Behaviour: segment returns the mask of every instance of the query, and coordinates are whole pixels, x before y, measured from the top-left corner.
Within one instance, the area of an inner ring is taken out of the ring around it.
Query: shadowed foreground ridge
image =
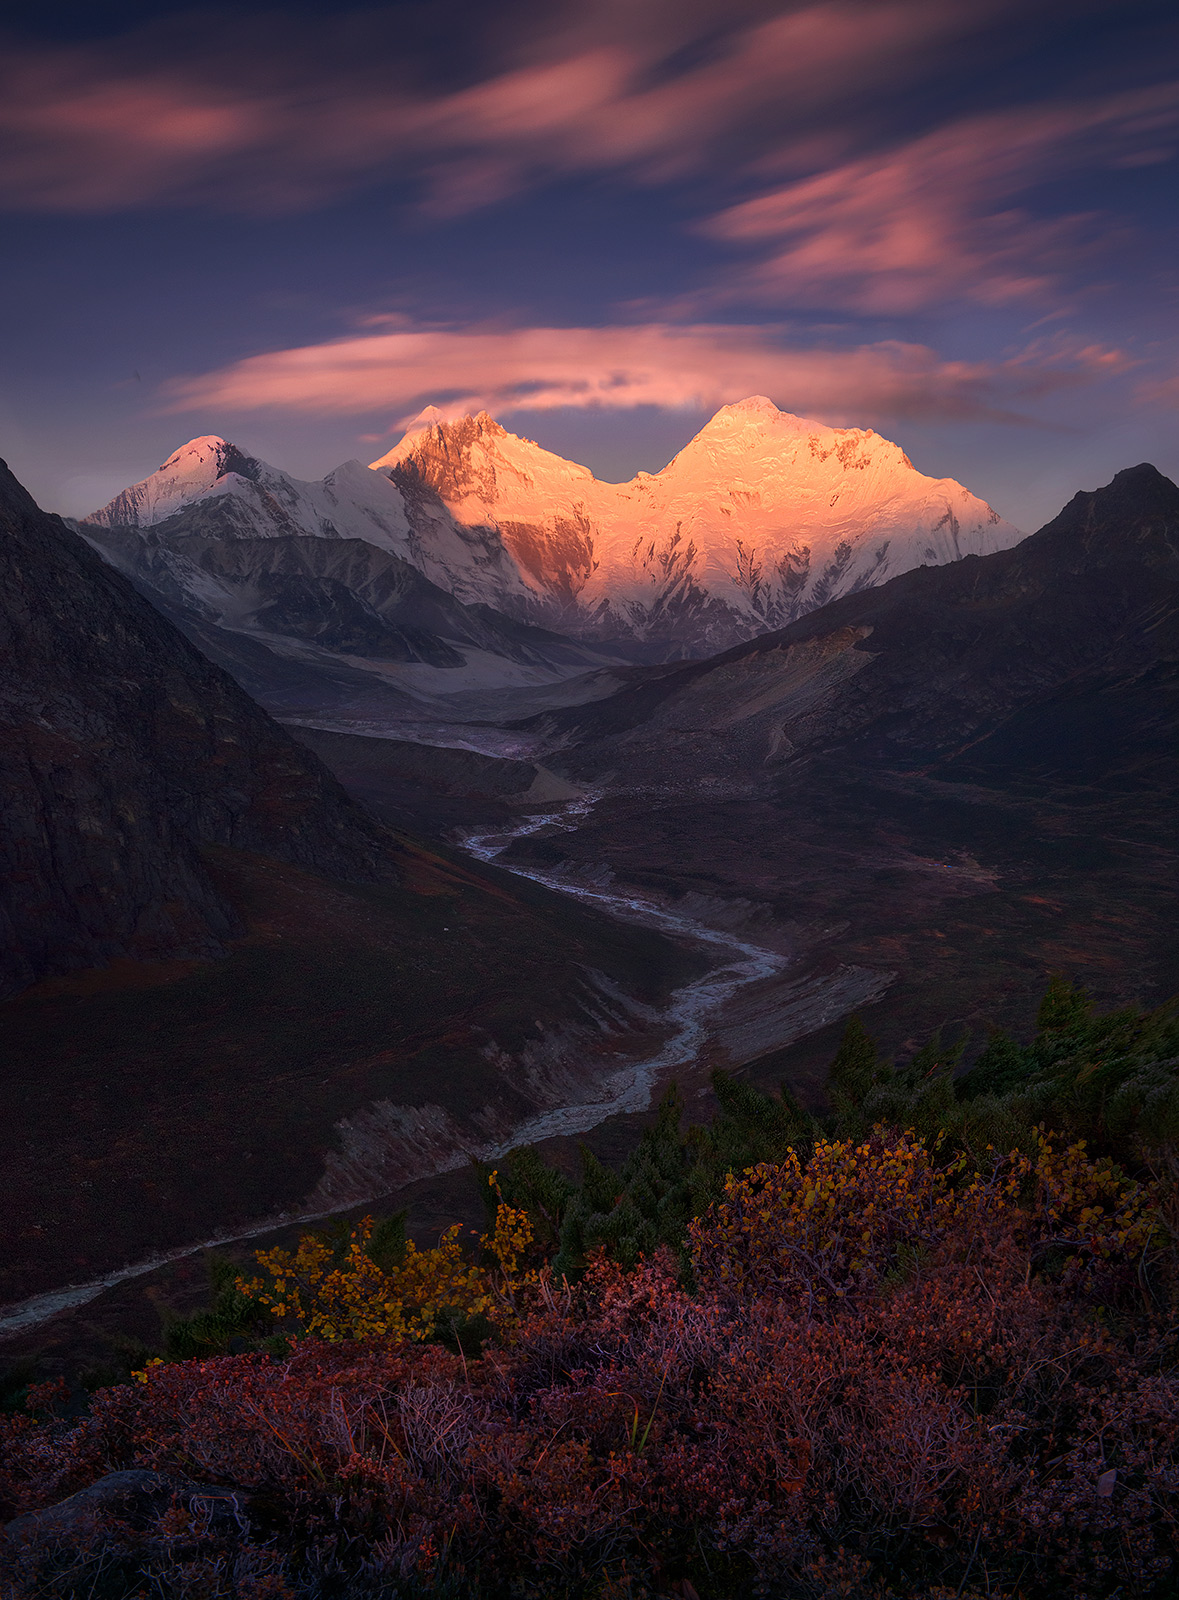
[[[724,761],[780,767],[788,757],[841,751],[861,760],[908,763],[949,757],[971,740],[991,734],[999,721],[1051,695],[1069,695],[1081,684],[1077,674],[1111,674],[1121,680],[1175,656],[1179,634],[1179,488],[1148,463],[1123,471],[1098,491],[1078,493],[1046,527],[1011,549],[905,573],[887,583],[846,596],[785,628],[581,708],[559,714],[551,720],[583,741],[608,740],[649,722],[671,700],[677,706],[653,723],[676,731],[704,725],[729,730]],[[722,685],[731,700],[744,672],[769,669],[779,652],[785,669],[792,649],[805,679],[817,678],[819,665],[854,650],[848,665],[806,695],[761,696],[758,707],[735,705],[723,723],[709,699]]]
[[[718,1073],[719,1116],[686,1129],[674,1089],[621,1171],[586,1157],[580,1187],[527,1149],[480,1173],[488,1230],[465,1257],[457,1225],[426,1250],[406,1238],[404,1214],[257,1253],[254,1271],[217,1263],[217,1306],[166,1329],[163,1357],[93,1395],[86,1416],[69,1416],[65,1382],[30,1386],[23,1412],[0,1418],[0,1512],[16,1512],[0,1537],[0,1568],[17,1600],[137,1600],[146,1578],[161,1596],[232,1600],[960,1600],[1172,1600],[1177,1563],[1174,1487],[1179,1448],[1175,1315],[1179,1300],[1174,1202],[1177,1006],[1097,1014],[1084,993],[1058,979],[1045,995],[1028,1045],[998,1035],[964,1080],[936,1034],[907,1064],[885,1062],[858,1019],[849,1024],[831,1068],[831,1114],[819,1117]]]
[[[53,516],[44,513],[0,462],[0,766],[6,805],[0,829],[0,873],[7,888],[0,906],[0,995],[13,993],[41,977],[122,957],[157,958],[216,954],[237,920],[206,872],[201,846],[227,844],[360,882],[397,879],[394,839],[350,798],[314,756],[296,743],[222,671],[204,658],[119,575]]]

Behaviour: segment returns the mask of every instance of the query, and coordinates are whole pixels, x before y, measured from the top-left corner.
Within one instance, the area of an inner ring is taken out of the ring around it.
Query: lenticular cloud
[[[207,374],[171,382],[164,395],[169,411],[275,412],[356,415],[386,412],[402,427],[428,402],[448,417],[483,410],[496,414],[564,408],[631,409],[642,405],[670,409],[713,409],[753,393],[767,393],[783,406],[836,421],[909,416],[1009,418],[1011,397],[1074,384],[1108,368],[1108,352],[1050,354],[993,364],[945,361],[926,346],[888,341],[844,349],[797,349],[783,344],[780,330],[721,324],[645,324],[594,328],[452,329],[403,327],[254,356]]]

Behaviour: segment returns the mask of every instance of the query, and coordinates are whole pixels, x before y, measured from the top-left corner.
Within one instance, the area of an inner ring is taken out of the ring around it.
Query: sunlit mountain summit
[[[506,430],[485,413],[454,422],[430,421],[373,464],[412,500],[415,490],[432,496],[471,540],[468,567],[450,575],[450,588],[583,636],[628,633],[698,652],[718,649],[786,623],[844,594],[878,583],[913,567],[1006,548],[1023,535],[953,479],[935,480],[918,472],[901,449],[870,430],[833,428],[783,412],[763,396],[724,407],[663,470],[614,485]]]
[[[195,557],[204,577],[190,573],[188,588],[209,591],[218,565],[206,541],[299,538],[358,540],[389,553],[452,599],[589,643],[638,642],[657,655],[705,654],[782,625],[823,604],[911,569],[1005,548],[1022,534],[961,484],[919,473],[899,447],[867,429],[836,429],[783,412],[761,396],[723,408],[662,471],[615,485],[507,430],[485,412],[450,422],[430,413],[370,469],[348,461],[317,483],[300,481],[214,436],[191,440],[148,477],[85,519],[93,527],[150,529],[153,547]]]

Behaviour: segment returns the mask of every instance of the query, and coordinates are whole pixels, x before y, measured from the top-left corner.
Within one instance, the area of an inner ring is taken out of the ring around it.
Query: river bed
[[[473,1153],[484,1160],[500,1159],[516,1146],[587,1132],[612,1116],[646,1110],[662,1080],[697,1057],[706,1039],[708,1023],[740,989],[782,973],[789,958],[664,908],[635,894],[616,893],[566,880],[559,876],[500,862],[498,858],[514,840],[554,826],[574,831],[603,796],[595,792],[579,796],[558,811],[527,816],[509,830],[469,834],[461,843],[470,855],[619,918],[716,950],[723,960],[701,978],[677,991],[659,1018],[675,1030],[650,1056],[610,1072],[596,1082],[594,1098],[545,1111],[515,1127],[508,1139],[476,1149],[465,1149],[419,1176],[425,1177],[463,1166]],[[25,1333],[64,1311],[86,1304],[108,1289],[200,1252],[259,1237],[293,1222],[315,1223],[359,1203],[351,1198],[345,1205],[313,1212],[272,1215],[252,1228],[202,1240],[111,1271],[86,1282],[43,1293],[0,1310],[0,1337]]]
[[[603,796],[590,791],[555,812],[527,818],[508,831],[467,834],[462,845],[473,856],[614,916],[724,953],[723,964],[676,992],[662,1016],[677,1029],[651,1057],[631,1064],[601,1086],[607,1092],[593,1100],[541,1114],[518,1127],[510,1145],[485,1157],[492,1160],[514,1146],[588,1131],[607,1117],[646,1110],[658,1085],[670,1072],[695,1060],[706,1040],[707,1022],[742,988],[780,974],[788,966],[788,957],[662,907],[636,894],[615,893],[531,868],[498,861],[511,842],[555,825],[573,831]]]

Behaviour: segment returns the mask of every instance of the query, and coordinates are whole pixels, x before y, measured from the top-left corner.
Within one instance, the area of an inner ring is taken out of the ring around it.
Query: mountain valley
[[[834,430],[780,411],[756,397],[724,408],[662,472],[613,485],[507,431],[485,414],[449,422],[427,416],[370,469],[349,461],[318,483],[299,481],[215,436],[192,439],[151,474],[75,526],[200,646],[277,714],[354,725],[398,719],[418,726],[484,718],[494,722],[613,693],[632,666],[710,654],[914,566],[999,550],[1021,535],[959,484],[920,475],[897,446],[866,430]]]
[[[0,26],[0,419],[0,1600],[1179,1600],[1179,183],[1179,5],[1161,0],[623,0],[17,4]]]
[[[573,1105],[610,1104],[678,1028],[666,1007],[707,965],[695,950],[393,830],[350,797],[314,753],[296,741],[58,519],[43,514],[6,471],[0,480],[1,644],[5,686],[0,734],[6,801],[0,834],[5,890],[2,1132],[8,1230],[0,1294],[8,1302],[283,1215],[332,1210],[500,1143],[530,1119]]]
[[[632,1146],[651,1096],[676,1077],[692,1105],[708,1106],[708,1074],[718,1065],[817,1102],[846,1015],[860,1009],[887,1048],[909,1054],[940,1023],[971,1033],[968,1060],[995,1022],[1021,1032],[1051,970],[1085,981],[1100,1000],[1156,1002],[1176,987],[1174,792],[1179,741],[1179,489],[1146,466],[1076,500],[1029,540],[984,517],[972,535],[984,548],[888,575],[851,567],[841,596],[714,655],[700,641],[739,625],[702,600],[679,617],[712,617],[704,631],[655,639],[648,616],[610,637],[569,610],[464,597],[414,565],[409,531],[303,526],[307,501],[222,441],[198,441],[196,479],[132,490],[74,533],[21,500],[18,520],[118,609],[120,637],[141,630],[201,684],[188,697],[229,696],[216,724],[230,749],[198,764],[210,795],[236,776],[239,715],[356,844],[357,859],[292,848],[278,797],[256,800],[279,833],[198,823],[186,850],[216,916],[203,934],[150,945],[131,932],[84,950],[66,940],[6,1006],[15,1205],[22,1230],[4,1298],[50,1294],[133,1262],[299,1216],[412,1199],[410,1226],[429,1233],[442,1209],[465,1215],[464,1152],[502,1149],[524,1133],[568,1164],[578,1133],[603,1152]],[[412,457],[435,520],[445,505],[429,451],[459,452],[449,494],[481,450],[512,450],[511,436],[479,420],[411,434],[387,484],[412,506]],[[191,746],[176,765],[172,697],[135,721],[157,730],[173,799],[145,801],[144,816],[183,814]],[[102,684],[52,629],[99,636],[84,598],[67,622],[52,608],[36,623],[63,673]],[[47,756],[41,825],[87,837]],[[109,695],[87,761],[127,748]],[[748,404],[720,430],[798,432]],[[80,1243],[65,1272],[41,1243],[67,1234]],[[141,647],[122,675],[161,693]],[[29,688],[27,727],[64,718]],[[492,523],[454,523],[477,555]],[[285,733],[176,630],[284,721]],[[176,924],[175,893],[161,881],[157,899]]]

